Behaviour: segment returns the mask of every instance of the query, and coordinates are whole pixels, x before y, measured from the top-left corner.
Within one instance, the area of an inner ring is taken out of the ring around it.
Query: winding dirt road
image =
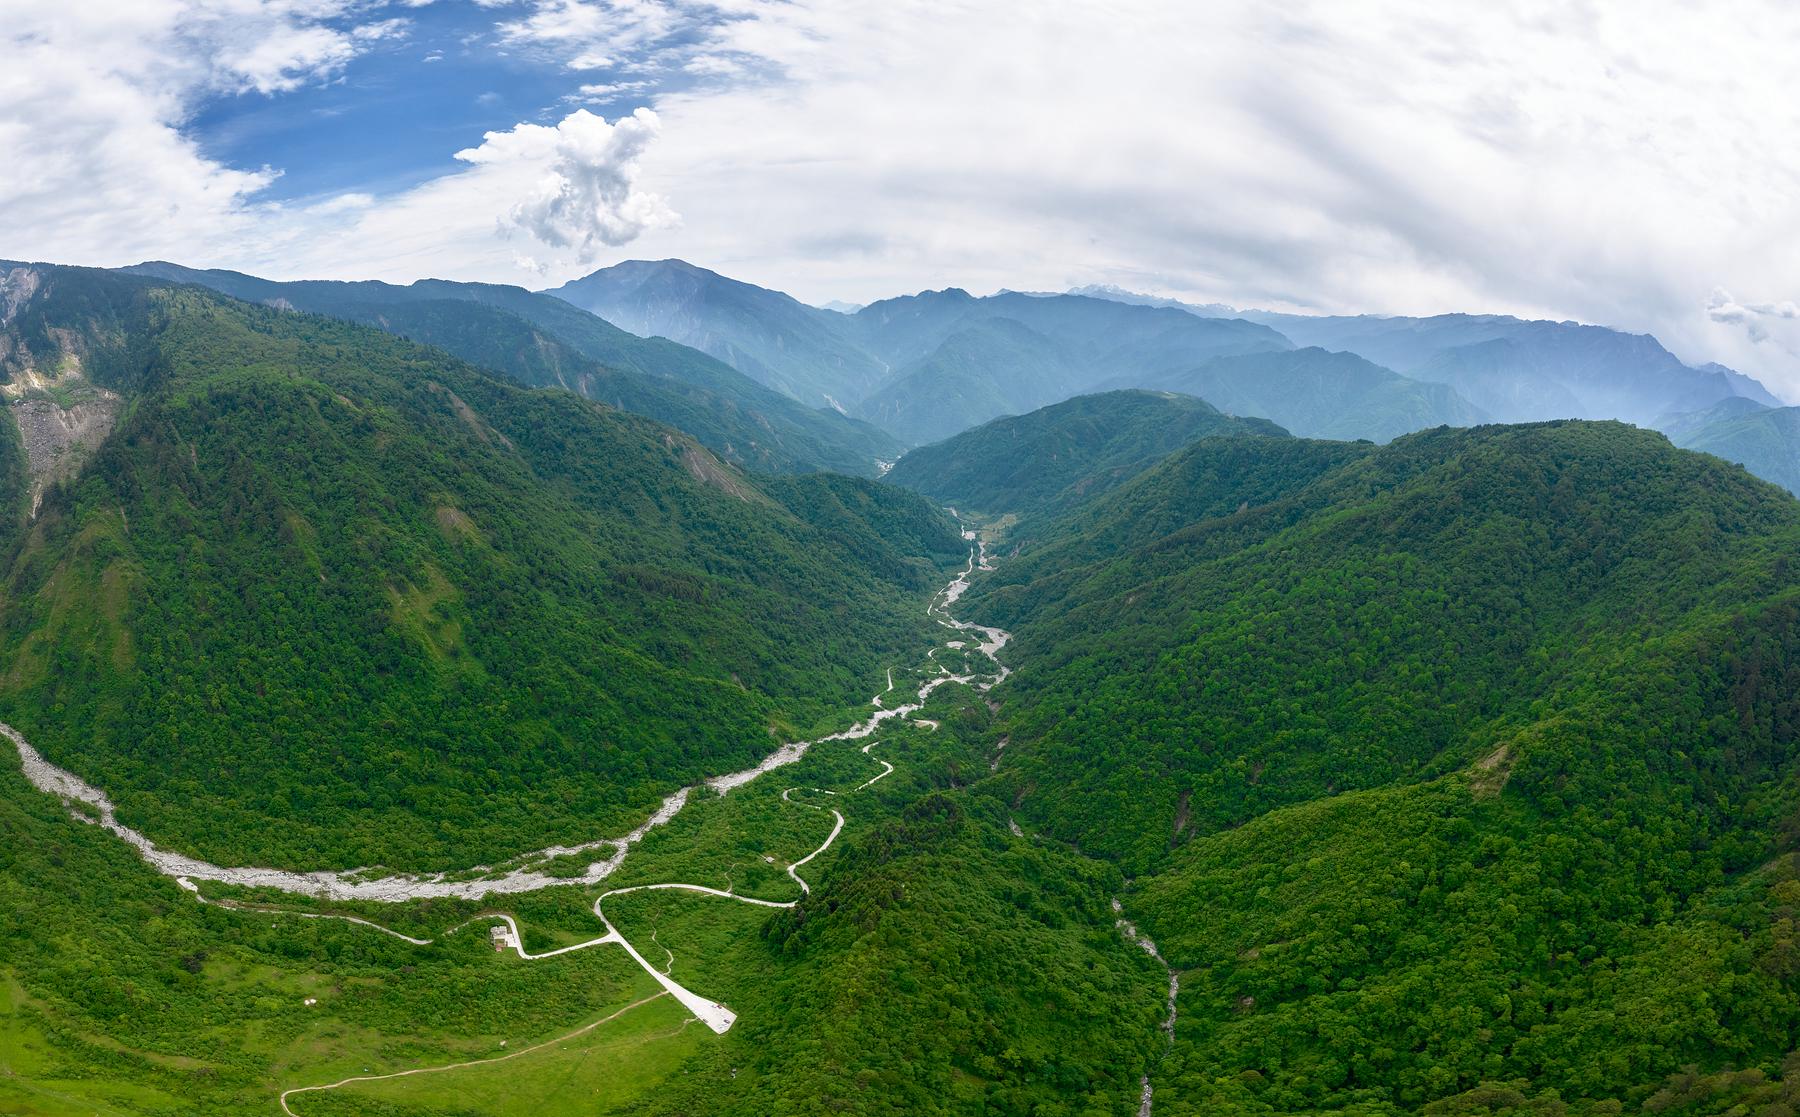
[[[44,759],[15,728],[0,722],[0,732],[17,746],[25,776],[37,789],[62,798],[75,819],[101,826],[136,848],[146,862],[204,903],[245,911],[347,921],[425,947],[436,940],[412,937],[360,917],[290,910],[202,896],[196,880],[283,891],[313,899],[394,902],[443,897],[479,900],[494,894],[515,894],[555,887],[598,883],[616,870],[643,835],[674,818],[700,786],[722,796],[766,773],[800,760],[815,744],[872,737],[886,720],[911,718],[936,689],[948,684],[965,684],[986,692],[1011,672],[996,656],[1010,637],[1005,631],[955,619],[949,612],[976,570],[991,570],[984,544],[965,531],[971,547],[968,565],[927,605],[928,614],[951,630],[980,635],[975,646],[996,668],[989,674],[955,674],[944,668],[920,686],[913,701],[889,708],[881,699],[894,688],[890,668],[887,689],[873,698],[874,713],[846,730],[814,740],[784,744],[752,768],[715,777],[673,792],[641,825],[622,837],[601,839],[571,847],[552,846],[515,858],[507,869],[479,865],[473,870],[422,875],[374,875],[367,869],[302,873],[271,868],[218,866],[159,847],[144,834],[121,823],[106,793]],[[694,1017],[719,1034],[729,1030],[737,1017],[729,1008],[686,989],[643,957],[606,917],[603,904],[612,897],[643,891],[678,890],[772,908],[791,908],[799,901],[770,901],[692,883],[666,882],[609,890],[597,898],[592,909],[606,932],[590,940],[539,953],[526,951],[516,919],[508,913],[486,913],[444,933],[476,923],[500,924],[499,941],[525,961],[536,961],[615,942]],[[345,1079],[338,1083],[293,1088],[280,1095],[280,1107],[289,1114],[288,1098],[299,1093],[332,1089],[353,1083],[428,1073],[513,1058],[585,1033],[637,1005],[563,1036],[495,1059]],[[797,871],[832,846],[846,824],[843,814],[834,808],[799,802],[810,809],[831,811],[835,824],[821,845],[786,869],[805,895],[811,887]],[[578,877],[552,876],[540,869],[548,860],[610,848]],[[891,763],[874,757],[884,770],[853,790],[864,790],[895,771]],[[936,730],[936,721],[913,719],[916,723]],[[866,756],[877,742],[872,740],[861,749]]]

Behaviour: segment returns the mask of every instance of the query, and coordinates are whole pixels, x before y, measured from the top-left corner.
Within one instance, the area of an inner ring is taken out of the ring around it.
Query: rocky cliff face
[[[0,271],[0,328],[10,324],[20,308],[36,293],[40,283],[40,273],[35,269],[22,266],[13,266]]]
[[[92,449],[100,443],[113,428],[120,408],[119,396],[94,388],[91,398],[64,407],[53,398],[35,395],[12,399],[10,411],[19,429],[26,453],[28,470],[31,478],[30,512],[35,517],[47,486],[74,473]],[[0,386],[3,392],[13,386]]]
[[[73,335],[58,332],[54,352],[34,353],[8,332],[0,332],[0,398],[20,433],[30,478],[30,511],[35,516],[48,486],[74,473],[87,456],[113,429],[123,402],[117,394],[95,385],[83,373],[79,345]],[[22,266],[0,271],[0,331],[8,327],[39,290],[42,272]]]

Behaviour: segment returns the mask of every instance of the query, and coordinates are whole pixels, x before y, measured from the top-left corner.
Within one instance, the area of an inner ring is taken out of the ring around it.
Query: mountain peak
[[[1090,284],[1069,288],[1065,294],[1073,296],[1092,298],[1135,305],[1181,309],[1202,317],[1237,317],[1241,314],[1236,308],[1220,303],[1194,304],[1170,297],[1150,295],[1132,291],[1113,284]]]
[[[706,352],[759,382],[812,407],[838,407],[838,398],[855,399],[883,373],[880,364],[838,333],[847,319],[841,314],[808,306],[787,294],[724,276],[679,259],[656,261],[626,260],[545,292],[642,337],[665,337]]]

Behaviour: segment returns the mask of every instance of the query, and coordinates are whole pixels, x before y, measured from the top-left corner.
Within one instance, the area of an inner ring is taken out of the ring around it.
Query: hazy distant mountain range
[[[1800,494],[1800,407],[1766,407],[1750,399],[1739,397],[1724,400],[1702,411],[1666,416],[1657,424],[1677,446],[1702,451],[1743,465],[1753,473]]]
[[[654,262],[630,261],[598,271],[548,292],[636,334],[670,338],[715,356],[762,383],[816,407],[860,397],[881,381],[887,370],[880,361],[841,333],[838,321],[844,316],[806,305],[784,294],[733,280],[678,260]]]
[[[1429,317],[1309,316],[1186,303],[1105,286],[1080,287],[1063,294],[1007,292],[981,298],[954,288],[875,302],[855,310],[822,310],[781,294],[674,260],[621,263],[549,292],[632,332],[662,336],[706,352],[771,388],[869,422],[909,445],[937,441],[998,416],[1023,413],[1075,395],[1137,386],[1200,396],[1227,413],[1270,418],[1300,436],[1383,441],[1425,427],[1569,418],[1615,418],[1646,426],[1734,399],[1774,408],[1782,403],[1754,379],[1717,364],[1686,365],[1653,338],[1593,325],[1462,314]],[[1736,461],[1765,460],[1722,435],[1715,451]]]
[[[1430,317],[1310,316],[1198,305],[1097,285],[1059,293],[1004,292],[980,298],[956,287],[828,310],[681,261],[623,262],[543,294],[511,286],[427,280],[404,286],[375,282],[280,282],[153,261],[123,271],[205,286],[250,301],[376,325],[537,386],[555,385],[677,426],[732,463],[766,472],[838,471],[873,477],[910,447],[934,443],[999,417],[1023,414],[1080,395],[1137,388],[1199,397],[1228,416],[1265,418],[1302,437],[1384,442],[1422,428],[1565,418],[1616,418],[1665,431],[1680,445],[1714,453],[1792,489],[1800,484],[1800,422],[1757,380],[1717,364],[1685,365],[1652,337],[1581,324],[1459,314]]]
[[[1323,317],[1247,312],[1246,317],[1269,324],[1301,344],[1351,351],[1413,378],[1452,385],[1499,422],[1515,422],[1549,418],[1621,418],[1644,426],[1668,411],[1695,409],[1736,395],[1771,405],[1780,403],[1756,381],[1719,366],[1687,367],[1652,337],[1570,322],[1524,321],[1504,316],[1452,314],[1426,318]]]

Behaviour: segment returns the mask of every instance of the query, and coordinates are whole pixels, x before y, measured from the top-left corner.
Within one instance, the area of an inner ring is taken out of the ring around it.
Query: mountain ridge
[[[1383,439],[1434,425],[1563,418],[1620,419],[1649,426],[1662,414],[1698,410],[1727,397],[1780,403],[1756,380],[1715,363],[1688,367],[1652,338],[1593,325],[1482,314],[1321,316],[1198,305],[1097,284],[1060,293],[1004,291],[980,297],[954,286],[870,302],[851,313],[830,312],[678,260],[626,261],[558,290],[571,298],[587,283],[599,308],[645,332],[661,332],[700,345],[769,385],[884,426],[902,441],[922,445],[1004,414],[1022,413],[1075,394],[1121,387],[1161,388],[1210,397],[1225,392],[1169,378],[1221,356],[1315,348],[1357,356],[1421,387],[1392,386],[1401,398],[1371,399],[1374,412],[1342,411],[1335,425],[1264,407],[1264,414],[1304,435]],[[1253,410],[1233,401],[1230,411]]]
[[[1179,974],[1178,1020],[1155,1105],[1170,1114],[1620,1112],[1694,1091],[1696,1114],[1727,1112],[1726,1071],[1782,1062],[1800,1017],[1788,931],[1800,877],[1790,821],[1800,796],[1792,765],[1800,747],[1800,599],[1790,558],[1800,535],[1800,502],[1740,469],[1617,422],[1557,421],[1411,433],[1386,446],[1276,439],[1205,439],[1035,532],[967,596],[974,617],[1012,630],[1017,665],[996,730],[1007,742],[989,793],[1024,829],[1104,857],[1131,878],[1122,906]],[[1676,1009],[1705,993],[1706,1013]]]
[[[1201,438],[1234,436],[1287,437],[1287,432],[1267,419],[1236,419],[1198,398],[1137,389],[1074,397],[1022,415],[997,419],[960,433],[943,442],[909,451],[883,479],[940,501],[991,520],[1002,515],[1031,519],[1063,510],[1122,484],[1154,461]]]
[[[826,468],[873,477],[879,461],[897,456],[898,446],[884,433],[831,412],[808,408],[764,387],[721,362],[672,341],[640,338],[563,301],[503,285],[423,280],[404,286],[368,281],[268,281],[240,273],[196,270],[159,261],[121,270],[206,286],[251,301],[325,313],[409,335],[510,375],[529,386],[557,385],[672,424],[697,435],[717,452],[748,466],[778,473]],[[456,303],[452,313],[433,313],[435,306]]]

